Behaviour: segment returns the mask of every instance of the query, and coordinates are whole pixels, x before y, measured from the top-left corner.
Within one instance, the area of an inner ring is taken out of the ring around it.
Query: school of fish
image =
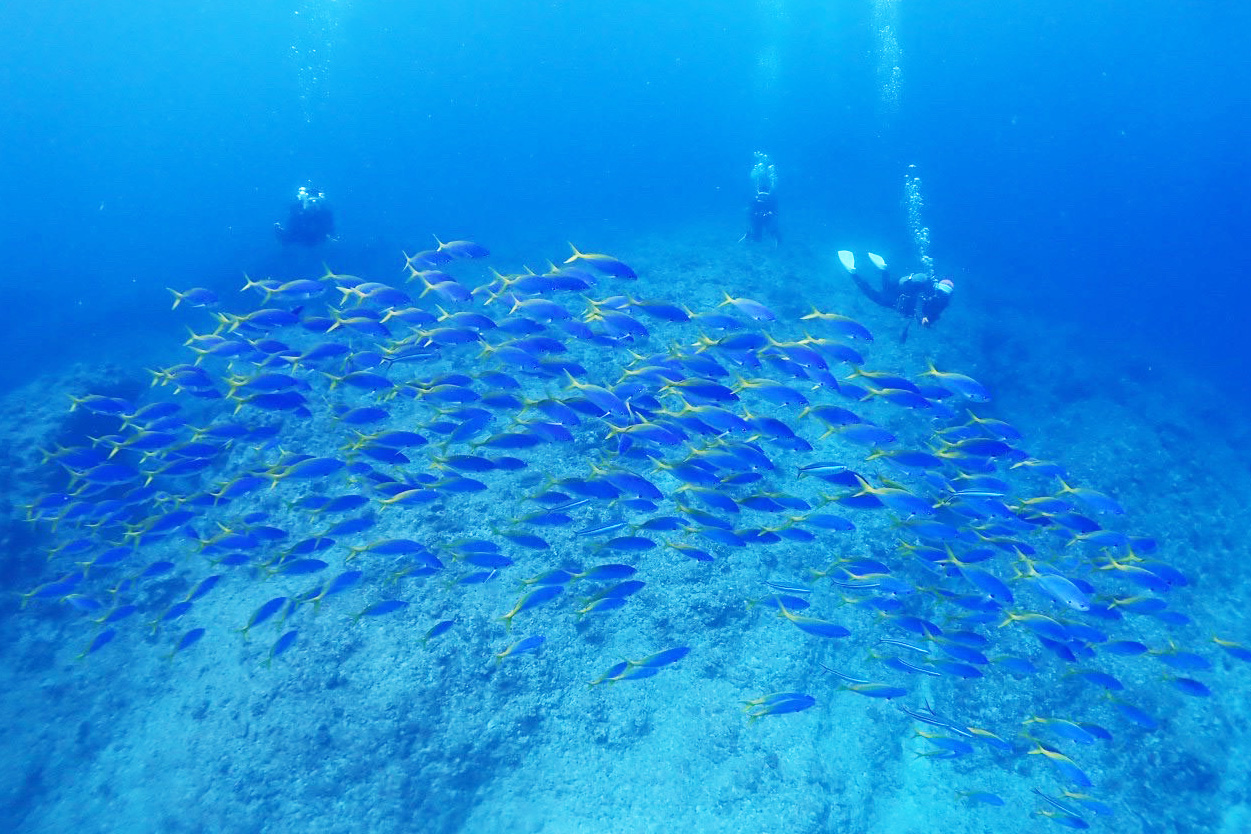
[[[144,402],[85,392],[71,403],[104,429],[76,444],[44,450],[49,481],[60,484],[26,509],[47,544],[47,580],[23,594],[26,609],[69,609],[81,623],[81,658],[141,645],[154,632],[174,662],[200,642],[266,636],[265,662],[289,661],[303,622],[332,605],[360,620],[402,616],[428,594],[467,595],[506,581],[518,587],[513,607],[497,612],[498,649],[486,664],[544,661],[543,617],[612,618],[643,602],[654,560],[733,561],[746,582],[742,594],[799,639],[855,646],[838,665],[819,664],[803,691],[743,694],[749,722],[819,708],[823,700],[855,695],[891,701],[934,759],[981,758],[1011,770],[1025,764],[1045,784],[1031,813],[1073,830],[1116,812],[1117,788],[1090,774],[1088,752],[1157,730],[1159,716],[1136,696],[1132,681],[1164,677],[1180,696],[1207,698],[1208,655],[1174,641],[1194,629],[1168,596],[1188,579],[1160,557],[1156,541],[1117,529],[1125,511],[1111,495],[1073,482],[1060,464],[1032,458],[1016,428],[987,414],[990,392],[970,376],[931,367],[915,378],[869,367],[872,333],[852,318],[820,309],[788,323],[759,301],[727,294],[717,307],[694,312],[677,300],[633,297],[635,270],[615,257],[578,251],[546,271],[463,277],[490,253],[471,241],[449,241],[405,258],[396,286],[328,271],[319,279],[246,281],[255,308],[233,314],[207,289],[174,290],[174,306],[203,307],[213,329],[190,334],[187,362],[152,370],[152,396]],[[650,656],[606,660],[596,687],[653,678],[699,649],[667,645],[660,634]],[[1036,696],[1017,723],[978,727],[980,680],[1014,681]],[[215,622],[207,599],[224,593],[257,595],[247,622]],[[463,625],[455,617],[413,625],[422,640],[435,640]],[[1251,649],[1217,636],[1207,646],[1246,662]],[[974,787],[957,794],[970,804],[1003,805],[1002,797]],[[435,515],[465,519],[456,538],[432,532]],[[873,553],[854,553],[844,544],[855,530],[872,532]]]

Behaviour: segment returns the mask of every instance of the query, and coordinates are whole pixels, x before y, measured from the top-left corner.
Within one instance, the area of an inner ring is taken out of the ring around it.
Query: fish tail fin
[[[483,302],[483,306],[488,306],[500,298],[506,289],[506,286],[501,286],[497,289],[492,289],[490,283],[475,289],[476,294],[480,289],[488,296]]]
[[[228,333],[236,331],[242,318],[240,317],[225,313],[215,313],[213,314],[219,323],[219,325],[215,333],[220,333],[224,326]]]
[[[174,300],[170,310],[176,309],[184,298],[184,294],[172,288],[167,287],[168,291],[173,294]]]

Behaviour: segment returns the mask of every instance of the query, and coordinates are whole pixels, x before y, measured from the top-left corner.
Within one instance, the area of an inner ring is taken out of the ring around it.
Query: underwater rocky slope
[[[9,601],[5,618],[5,827],[34,831],[608,831],[689,830],[1012,831],[1056,825],[1123,831],[1240,830],[1247,675],[1243,528],[1248,431],[1203,383],[1120,356],[1068,354],[1063,331],[957,304],[939,328],[897,339],[900,322],[857,296],[831,251],[764,254],[711,244],[654,240],[613,257],[577,257],[531,275],[461,241],[397,260],[407,268],[390,277],[331,274],[286,287],[259,285],[188,316],[199,336],[146,369],[83,366],[63,378],[34,380],[4,403]]]

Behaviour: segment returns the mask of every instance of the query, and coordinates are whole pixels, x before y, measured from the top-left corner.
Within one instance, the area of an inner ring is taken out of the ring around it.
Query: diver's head
[[[302,207],[306,209],[317,204],[325,198],[324,191],[306,186],[300,186],[297,192],[296,197],[297,201],[301,203]]]

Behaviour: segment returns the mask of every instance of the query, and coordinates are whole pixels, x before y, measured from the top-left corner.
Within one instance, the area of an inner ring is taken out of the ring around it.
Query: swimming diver
[[[954,290],[954,282],[949,278],[939,278],[931,273],[917,272],[895,279],[882,259],[869,255],[880,274],[880,288],[874,288],[857,274],[851,252],[840,252],[839,256],[847,270],[862,293],[878,305],[896,310],[908,320],[909,326],[914,319],[925,327],[931,327],[937,322],[949,304]],[[901,339],[906,339],[907,331],[906,326]]]
[[[748,210],[748,230],[740,240],[760,241],[767,235],[773,238],[775,246],[780,243],[780,233],[778,225],[778,203],[774,192],[777,178],[776,168],[766,153],[756,151],[754,155],[755,161],[750,173],[754,191]]]
[[[301,186],[289,208],[286,224],[275,223],[275,232],[282,245],[297,244],[309,247],[315,246],[331,238],[334,233],[334,216],[324,193],[319,189]]]

